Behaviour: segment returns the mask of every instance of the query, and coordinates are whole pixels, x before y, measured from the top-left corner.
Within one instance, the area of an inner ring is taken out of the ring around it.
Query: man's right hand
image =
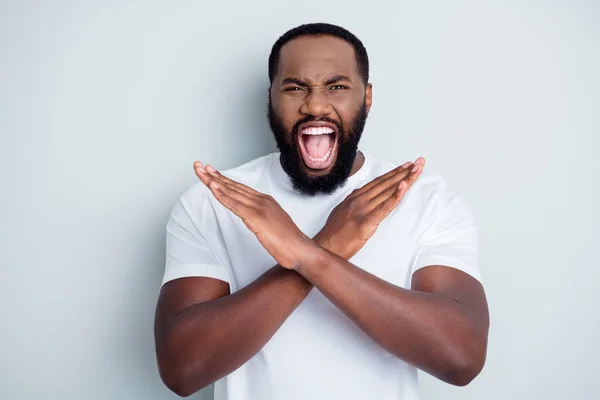
[[[426,162],[423,158],[419,158],[413,163],[408,162],[377,178],[360,188],[355,190],[341,203],[331,213],[324,227],[314,238],[317,243],[329,251],[347,260],[356,254],[366,243],[375,232],[378,226],[398,205],[404,196],[420,175]]]

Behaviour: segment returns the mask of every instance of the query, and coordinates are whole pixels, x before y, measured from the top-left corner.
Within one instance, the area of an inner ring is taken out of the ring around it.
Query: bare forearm
[[[164,369],[177,375],[173,380],[179,394],[190,394],[210,384],[238,368],[247,361],[261,349],[308,294],[313,286],[296,272],[275,266],[251,284],[235,293],[215,300],[190,306],[169,320],[163,355],[167,361]]]
[[[394,355],[447,382],[455,384],[466,384],[472,374],[473,356],[479,353],[479,349],[484,348],[478,340],[484,336],[478,334],[477,329],[469,315],[469,310],[454,299],[435,294],[400,288],[381,279],[326,251],[321,251],[320,255],[297,270],[374,340]]]

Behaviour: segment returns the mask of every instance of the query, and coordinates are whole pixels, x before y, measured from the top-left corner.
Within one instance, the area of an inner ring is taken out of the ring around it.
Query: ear
[[[372,84],[370,83],[369,82],[366,86],[365,98],[365,102],[367,113],[369,112],[372,104]]]

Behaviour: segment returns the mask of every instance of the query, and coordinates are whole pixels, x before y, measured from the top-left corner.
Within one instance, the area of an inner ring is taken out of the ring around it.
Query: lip
[[[305,166],[312,170],[327,170],[333,163],[337,156],[338,134],[338,130],[336,125],[325,121],[311,121],[309,122],[303,123],[298,126],[298,142]],[[330,154],[327,160],[323,162],[315,162],[308,159],[308,154],[304,146],[302,130],[310,127],[328,127],[333,130],[334,138]]]

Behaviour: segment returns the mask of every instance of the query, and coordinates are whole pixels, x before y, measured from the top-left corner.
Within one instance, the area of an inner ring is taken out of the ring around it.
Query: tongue
[[[314,158],[321,158],[326,155],[330,147],[331,141],[331,135],[327,134],[323,134],[321,135],[304,135],[304,145],[309,155]]]

